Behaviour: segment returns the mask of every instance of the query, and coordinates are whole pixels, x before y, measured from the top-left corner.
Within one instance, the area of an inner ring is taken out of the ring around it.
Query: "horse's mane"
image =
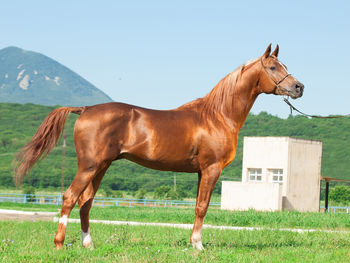
[[[183,107],[196,105],[201,110],[202,114],[208,115],[215,115],[224,112],[225,110],[232,111],[234,106],[234,95],[237,84],[241,78],[244,71],[248,69],[260,59],[258,58],[245,63],[232,72],[226,76],[205,96],[194,101],[192,101],[182,106]]]

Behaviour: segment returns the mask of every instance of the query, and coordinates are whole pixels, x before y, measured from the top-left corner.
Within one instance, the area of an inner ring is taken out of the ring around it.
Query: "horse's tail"
[[[21,184],[26,173],[32,168],[35,163],[40,157],[45,158],[49,153],[55,146],[63,131],[65,123],[68,118],[70,113],[80,114],[84,111],[85,107],[61,107],[53,111],[47,116],[34,135],[31,140],[16,156],[13,162],[14,168],[14,180],[16,185]]]

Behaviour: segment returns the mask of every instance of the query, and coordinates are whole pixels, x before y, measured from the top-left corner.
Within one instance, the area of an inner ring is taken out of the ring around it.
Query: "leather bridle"
[[[278,81],[277,81],[273,78],[272,78],[264,65],[262,58],[261,57],[261,61],[262,67],[267,75],[275,84],[275,90],[280,90],[278,91],[282,93],[282,91],[283,91],[279,85],[286,79],[290,76],[292,75],[289,73],[286,74],[283,78]]]

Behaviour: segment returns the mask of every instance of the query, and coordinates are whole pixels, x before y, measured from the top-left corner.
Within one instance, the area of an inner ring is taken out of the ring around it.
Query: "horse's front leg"
[[[212,193],[216,183],[221,173],[221,169],[219,164],[214,164],[200,172],[201,176],[198,177],[199,182],[198,187],[199,187],[198,192],[196,203],[195,214],[195,220],[190,240],[194,248],[201,250],[203,249],[202,240],[202,229],[204,218],[206,214],[209,205],[210,199]]]

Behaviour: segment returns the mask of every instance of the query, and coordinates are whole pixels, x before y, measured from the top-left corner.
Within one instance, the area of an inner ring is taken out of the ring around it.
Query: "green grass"
[[[51,222],[0,222],[0,262],[7,262],[344,262],[350,258],[350,235],[346,233],[328,233],[318,232],[301,234],[289,232],[275,231],[233,231],[205,230],[203,234],[203,242],[205,249],[202,253],[191,248],[189,241],[190,230],[186,230],[170,228],[124,226],[117,226],[97,224],[92,225],[91,230],[95,247],[94,251],[82,248],[81,243],[80,224],[69,224],[64,248],[60,251],[55,250],[53,240],[57,225]]]
[[[205,224],[233,226],[256,226],[274,228],[307,228],[342,230],[350,230],[350,214],[345,214],[311,213],[312,212],[303,213],[294,211],[272,212],[257,212],[253,210],[245,211],[224,211],[217,208],[209,208],[207,215],[205,219]],[[194,221],[194,208],[185,209],[165,208],[135,207],[131,208],[127,207],[92,207],[90,215],[90,219],[118,220],[125,221],[152,222],[187,223],[192,224]],[[13,209],[29,211],[50,211],[57,212],[60,206],[50,205],[22,204],[6,203],[0,203],[0,208],[5,209]],[[76,207],[71,214],[70,218],[79,218],[79,212]]]

